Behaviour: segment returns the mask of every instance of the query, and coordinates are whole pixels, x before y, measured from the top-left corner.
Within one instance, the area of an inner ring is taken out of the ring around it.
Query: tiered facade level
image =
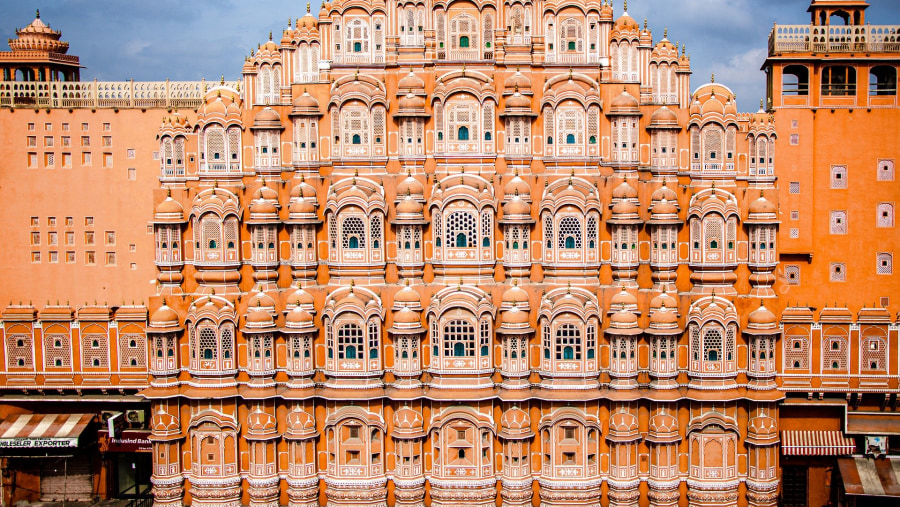
[[[101,404],[110,389],[147,398],[154,506],[394,506],[776,506],[781,490],[781,426],[802,430],[815,421],[841,432],[847,412],[875,407],[893,425],[898,385],[897,329],[889,300],[868,304],[898,288],[889,262],[898,240],[892,229],[865,239],[870,200],[892,215],[897,188],[875,182],[892,171],[897,147],[883,141],[897,114],[897,29],[863,25],[864,2],[815,0],[810,27],[774,27],[766,68],[771,83],[769,104],[753,114],[737,113],[734,92],[714,79],[692,91],[686,50],[605,3],[326,3],[251,52],[238,83],[86,83],[14,81],[0,81],[0,114],[16,138],[1,147],[23,167],[65,169],[47,125],[126,130],[124,151],[103,136],[102,163],[135,183],[123,192],[148,205],[108,227],[148,229],[128,250],[140,253],[131,270],[156,273],[152,287],[136,274],[107,290],[105,275],[38,287],[52,297],[146,299],[149,304],[10,304],[3,312],[4,387],[11,393],[58,393],[63,402],[93,392]],[[31,246],[5,247],[4,259],[31,252],[31,274],[46,277],[57,217],[31,217]],[[857,208],[859,233],[825,251],[820,200]],[[862,179],[855,202],[826,190],[822,158],[844,165],[843,182]],[[832,10],[866,33],[858,51],[846,35],[836,49],[828,23]],[[829,285],[820,266],[843,251],[845,286]],[[48,410],[38,404],[2,400],[4,417]],[[808,223],[786,234],[786,206],[799,208]],[[83,196],[63,203],[55,216],[87,214]],[[866,148],[835,142],[869,128]],[[81,142],[81,171],[91,159],[89,134]],[[813,486],[820,462],[791,464],[807,469]],[[853,300],[840,307],[817,302],[825,296]],[[32,288],[12,286],[4,294],[15,300]],[[789,90],[780,80],[793,72],[801,81]],[[107,265],[117,241],[106,233]],[[22,210],[12,220],[26,222],[36,211]]]

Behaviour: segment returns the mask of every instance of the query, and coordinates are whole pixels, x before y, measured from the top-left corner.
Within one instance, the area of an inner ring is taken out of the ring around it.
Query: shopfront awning
[[[873,435],[881,436],[888,435],[900,435],[900,416],[894,413],[875,413],[851,412],[847,414],[847,420],[846,429],[848,434]]]
[[[839,458],[838,463],[846,495],[879,496],[900,497],[900,458],[882,458],[878,459],[860,457],[856,458]]]
[[[786,456],[836,456],[853,454],[856,449],[855,439],[846,436],[840,431],[781,431],[782,454]]]
[[[78,447],[78,438],[95,416],[91,414],[19,414],[3,420],[0,424],[0,449],[27,449],[70,448]]]

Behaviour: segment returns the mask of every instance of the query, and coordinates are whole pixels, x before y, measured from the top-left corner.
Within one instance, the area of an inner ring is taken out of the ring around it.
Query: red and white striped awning
[[[3,420],[0,424],[0,448],[10,449],[15,448],[23,449],[32,448],[66,448],[78,446],[78,438],[95,416],[92,414],[19,414]]]
[[[850,495],[873,496],[891,496],[896,497],[900,496],[900,459],[884,457],[877,459],[861,457],[837,459],[846,494]],[[860,501],[859,505],[863,505]]]
[[[836,456],[853,454],[856,450],[856,444],[854,439],[846,436],[840,431],[781,431],[782,454],[786,456]]]

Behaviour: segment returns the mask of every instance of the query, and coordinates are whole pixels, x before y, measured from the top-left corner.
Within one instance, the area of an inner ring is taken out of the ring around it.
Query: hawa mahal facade
[[[250,52],[238,82],[80,82],[78,60],[39,15],[0,56],[3,172],[0,189],[11,237],[0,249],[4,273],[0,381],[0,449],[3,501],[124,497],[159,507],[472,506],[796,506],[877,502],[900,494],[898,303],[892,257],[900,246],[895,224],[900,27],[867,24],[864,0],[813,0],[810,25],[774,25],[764,65],[769,95],[756,113],[738,113],[733,91],[714,80],[693,88],[686,49],[602,0],[577,2],[325,2]]]

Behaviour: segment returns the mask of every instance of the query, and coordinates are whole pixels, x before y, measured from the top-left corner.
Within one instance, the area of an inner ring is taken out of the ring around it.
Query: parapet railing
[[[900,25],[833,25],[829,26],[809,25],[783,25],[775,24],[769,36],[769,55],[780,53],[803,53],[807,52],[820,53],[859,53],[900,52]]]
[[[29,107],[70,109],[75,108],[184,108],[195,109],[202,104],[204,95],[210,87],[222,85],[214,81],[176,81],[142,82],[131,81],[110,82],[93,80],[80,82],[49,81],[0,81],[0,107]],[[237,89],[238,81],[224,82],[224,85]]]

